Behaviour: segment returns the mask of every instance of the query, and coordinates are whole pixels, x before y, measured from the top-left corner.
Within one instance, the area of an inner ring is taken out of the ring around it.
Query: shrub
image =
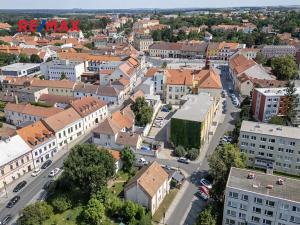
[[[1,121],[0,123],[0,128],[4,127],[3,126],[3,123]]]
[[[67,196],[63,195],[60,195],[56,197],[51,201],[51,204],[56,212],[63,212],[72,207],[72,204],[70,200]]]
[[[187,158],[189,158],[191,160],[196,160],[198,157],[200,152],[199,149],[193,148],[191,149],[189,149],[187,153]]]
[[[175,156],[182,157],[186,155],[186,151],[183,146],[178,146],[176,147],[174,152]]]

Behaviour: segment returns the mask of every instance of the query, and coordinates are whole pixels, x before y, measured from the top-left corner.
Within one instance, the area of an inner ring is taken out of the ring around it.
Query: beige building
[[[300,223],[300,218],[299,214],[300,210],[300,181],[297,179],[292,179],[287,177],[268,174],[252,170],[233,168],[231,168],[226,187],[223,215],[223,225],[294,225]]]
[[[247,121],[243,121],[240,132],[239,144],[241,152],[247,155],[248,161],[248,165],[254,167],[274,170],[280,172],[291,174],[300,175],[300,157],[299,153],[300,145],[300,128],[294,127],[282,126],[270,124]]]
[[[155,161],[147,166],[142,168],[126,185],[124,191],[125,199],[130,200],[144,206],[150,210],[152,216],[158,208],[169,191],[170,186],[169,183],[169,178],[168,173]]]
[[[31,149],[26,143],[18,134],[9,138],[4,139],[0,140],[0,156],[1,154],[0,161],[0,190],[4,189],[6,185],[21,177],[26,173],[31,171],[34,167],[32,158]]]
[[[153,44],[153,38],[150,36],[141,36],[139,35],[134,37],[134,42],[133,44],[136,49],[140,51],[147,52],[149,51],[149,46]]]

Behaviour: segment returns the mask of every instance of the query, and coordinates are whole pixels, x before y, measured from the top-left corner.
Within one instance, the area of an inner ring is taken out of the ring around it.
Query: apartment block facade
[[[223,216],[223,225],[294,225],[300,223],[300,189],[298,188],[300,184],[299,180],[292,179],[285,177],[272,175],[250,170],[234,168],[231,168],[225,191],[225,196]]]
[[[265,169],[269,169],[290,174],[300,175],[300,128],[295,127],[281,126],[271,124],[248,121],[243,121],[240,132],[239,144],[241,152],[247,155],[248,161],[248,166]]]
[[[276,116],[284,116],[286,113],[286,104],[285,102],[286,88],[281,87],[283,88],[255,88],[253,92],[252,99],[252,109],[254,117],[257,121],[266,122],[268,122],[271,117]],[[300,105],[298,104],[295,109],[296,114],[294,118],[292,119],[292,123],[295,125],[300,125]],[[296,92],[298,100],[299,103],[300,101],[300,88],[296,86]]]

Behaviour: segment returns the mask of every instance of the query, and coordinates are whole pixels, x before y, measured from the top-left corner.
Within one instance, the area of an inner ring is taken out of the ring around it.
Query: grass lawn
[[[110,191],[117,196],[120,196],[120,193],[121,195],[124,189],[124,186],[131,177],[132,176],[128,173],[121,170],[117,173],[116,178],[114,181],[113,185],[109,188]]]
[[[171,189],[168,195],[166,196],[154,215],[153,216],[152,220],[155,222],[160,222],[160,221],[162,218],[164,213],[169,207],[174,199],[176,195],[179,190],[180,189],[174,188],[176,189]]]
[[[77,207],[73,209],[71,209],[66,211],[61,214],[56,214],[54,215],[43,223],[43,225],[75,225],[77,224],[76,221],[77,216],[81,213],[82,209],[82,207]]]

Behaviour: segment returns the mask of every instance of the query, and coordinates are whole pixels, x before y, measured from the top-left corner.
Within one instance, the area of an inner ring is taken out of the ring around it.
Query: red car
[[[209,195],[209,190],[204,186],[200,186],[199,189],[201,191],[207,195]]]

